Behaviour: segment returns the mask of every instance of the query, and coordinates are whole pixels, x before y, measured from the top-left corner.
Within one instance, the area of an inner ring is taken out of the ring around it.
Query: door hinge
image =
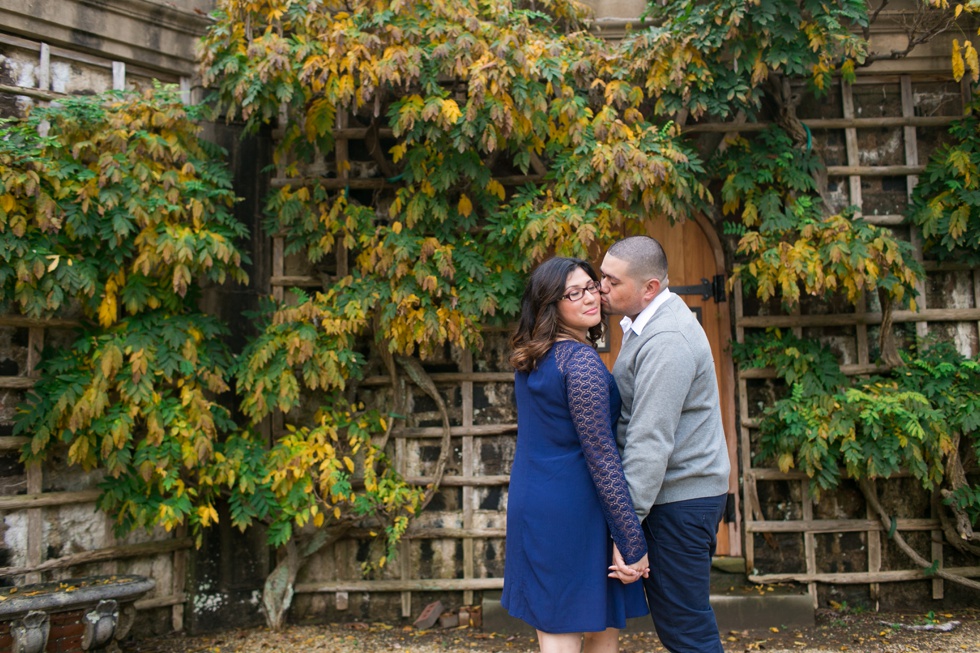
[[[713,299],[717,303],[726,302],[725,281],[725,275],[715,275],[712,279],[702,278],[700,285],[678,286],[669,286],[670,291],[682,295],[695,295],[700,294],[703,299]]]

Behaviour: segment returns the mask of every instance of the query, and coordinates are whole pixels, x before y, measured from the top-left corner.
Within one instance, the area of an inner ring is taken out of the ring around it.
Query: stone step
[[[747,581],[744,571],[744,560],[739,567],[738,559],[730,558],[715,564],[712,572],[710,601],[715,612],[720,633],[736,630],[777,627],[781,629],[792,627],[806,627],[814,624],[814,607],[805,587],[786,584],[775,586],[753,585]],[[482,628],[484,632],[493,632],[534,636],[534,629],[524,622],[509,615],[500,604],[501,593],[484,591],[482,603]],[[627,629],[634,632],[653,631],[653,621],[648,617],[627,620]]]

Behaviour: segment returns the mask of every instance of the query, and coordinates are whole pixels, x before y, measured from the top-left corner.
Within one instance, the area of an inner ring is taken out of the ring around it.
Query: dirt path
[[[204,636],[148,639],[129,643],[122,650],[129,653],[430,653],[537,653],[537,644],[532,638],[480,632],[469,628],[423,630],[377,623],[335,624],[292,626],[275,633],[262,629],[237,630]],[[721,635],[726,652],[805,653],[980,653],[980,610],[970,609],[935,615],[876,613],[851,614],[820,610],[815,626],[803,629],[730,631]],[[621,638],[621,653],[658,653],[664,651],[654,633],[624,632]],[[931,620],[934,626],[954,621],[960,623],[949,632],[912,629],[928,625]]]

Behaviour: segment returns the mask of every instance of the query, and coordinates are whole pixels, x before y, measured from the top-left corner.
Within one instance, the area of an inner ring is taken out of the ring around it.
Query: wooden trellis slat
[[[436,373],[429,374],[430,379],[436,383],[460,383],[464,382],[483,383],[512,383],[514,379],[513,372],[485,372],[462,372]],[[390,376],[371,376],[364,379],[360,384],[366,386],[391,384]],[[491,425],[485,428],[493,428]]]
[[[802,315],[779,315],[745,316],[741,318],[741,325],[746,328],[758,328],[781,327],[785,328],[851,326],[857,324],[877,325],[881,323],[881,313],[853,313],[851,314]],[[918,311],[899,310],[893,312],[893,323],[926,321],[931,322],[970,322],[980,320],[980,308],[960,308],[926,309]]]
[[[906,163],[911,166],[919,166],[917,132],[914,126],[903,126],[904,151]],[[915,115],[915,103],[910,76],[903,76],[901,80],[901,96],[903,116],[910,117]],[[930,557],[942,568],[944,563],[942,530],[938,528],[932,532]],[[935,576],[932,581],[932,594],[934,599],[941,599],[944,595],[944,579]],[[918,229],[913,229],[911,233],[911,241],[918,260],[922,261],[921,250],[922,240]],[[920,279],[916,284],[922,309],[927,308],[927,297],[925,291],[925,279]],[[915,175],[909,175],[906,182],[907,192],[907,200],[911,202],[912,195],[919,178]],[[916,333],[918,338],[925,338],[928,334],[928,324],[924,322],[916,322]],[[931,505],[930,512],[935,516],[935,507]]]
[[[801,481],[802,511],[803,521],[807,524],[807,528],[803,531],[806,575],[811,577],[817,574],[816,549],[816,540],[812,525],[814,521],[813,504],[813,499],[810,493],[810,479],[806,478]],[[814,609],[819,608],[819,601],[816,581],[807,580],[807,589]]]
[[[866,530],[867,546],[867,565],[870,573],[880,572],[881,558],[881,543],[878,531],[870,528]],[[868,326],[866,323],[860,323],[855,326],[858,366],[869,366]],[[857,166],[861,164],[858,146],[857,130],[853,125],[845,128],[846,153],[849,166]],[[854,175],[849,178],[850,205],[858,208],[857,215],[863,217],[863,199],[860,176]],[[852,120],[854,117],[853,86],[841,80],[841,89],[843,113],[845,119]],[[864,316],[867,312],[867,295],[863,293],[855,307],[855,313]],[[881,585],[873,583],[870,587],[871,598],[877,607]],[[871,506],[865,506],[866,517],[873,517]],[[914,132],[916,127],[904,127]],[[884,221],[875,220],[876,225]]]
[[[784,472],[776,468],[755,467],[753,471],[754,476],[758,480],[801,480],[808,477],[805,472],[797,470],[792,470]],[[911,478],[912,474],[904,469],[891,475],[889,479],[896,479]],[[757,428],[759,420],[754,420],[753,428]],[[845,470],[841,468],[840,475],[845,476]]]
[[[873,573],[867,572],[849,572],[802,574],[791,573],[781,574],[749,574],[749,581],[756,583],[767,583],[771,584],[789,582],[839,584],[865,584],[921,580],[926,580],[930,578],[923,570],[892,570]],[[945,570],[965,577],[980,577],[980,567],[950,567]]]
[[[69,492],[38,492],[22,495],[4,496],[0,497],[0,511],[29,510],[52,507],[57,507],[85,503],[95,503],[100,493],[97,489]]]
[[[91,550],[47,560],[33,565],[29,564],[22,567],[6,567],[0,568],[0,575],[7,576],[24,575],[57,569],[63,569],[86,564],[169,553],[193,548],[193,540],[187,537],[133,544],[118,545]]]
[[[885,214],[881,215],[862,215],[861,218],[870,224],[877,226],[896,226],[905,222],[906,220],[905,216],[900,214]]]
[[[285,275],[283,276],[275,276],[271,277],[269,282],[272,287],[323,287],[324,281],[316,277],[297,275],[290,276]]]
[[[37,327],[41,327],[46,329],[59,328],[73,328],[81,325],[81,322],[77,320],[53,318],[48,319],[44,318],[33,318],[25,316],[11,315],[2,315],[0,318],[0,327],[26,328]]]
[[[171,580],[172,580],[169,596],[162,596],[161,600],[173,600],[171,614],[171,626],[177,632],[183,631],[185,610],[184,600],[187,578],[187,571],[193,539],[188,536],[188,526],[183,524],[176,529],[174,541],[189,544],[175,549],[173,555]],[[179,596],[183,600],[176,600]]]
[[[895,127],[903,126],[920,127],[944,127],[961,118],[956,116],[924,116],[902,117],[858,118],[845,116],[839,119],[811,119],[802,121],[810,130],[829,130]],[[762,131],[776,124],[771,122],[754,122],[752,123],[704,123],[685,126],[682,130],[686,133],[718,133],[741,132],[757,132]]]
[[[0,451],[12,451],[21,449],[23,445],[27,444],[30,440],[30,438],[19,436],[0,436]]]
[[[462,424],[464,428],[472,428],[474,420],[474,406],[473,381],[462,381],[461,388],[462,412]],[[464,478],[472,478],[475,474],[475,466],[474,437],[472,433],[462,436],[462,474]],[[463,529],[472,529],[474,524],[474,503],[475,495],[473,486],[463,486],[462,494],[463,510]],[[463,537],[463,573],[464,579],[470,579],[474,577],[474,541],[472,537]],[[461,366],[463,374],[473,374],[473,359],[472,352],[468,350],[462,354]],[[475,602],[472,588],[464,590],[463,605],[471,605]]]
[[[442,477],[439,487],[486,487],[506,485],[509,484],[509,475],[460,476],[447,476]],[[414,485],[424,486],[433,483],[436,478],[428,476],[410,476],[405,478],[406,481]]]
[[[503,587],[503,578],[439,579],[410,579],[380,580],[361,580],[345,579],[329,581],[296,583],[295,588],[296,594],[313,593],[364,592],[401,592],[424,591],[428,592],[478,590],[497,590]]]
[[[888,373],[892,368],[888,366],[865,363],[866,364],[849,364],[840,366],[841,372],[846,376],[851,376]],[[772,368],[750,368],[739,370],[738,375],[742,378],[748,379],[777,378],[778,376],[777,371]],[[745,418],[744,419],[749,420],[752,418]]]
[[[41,562],[44,549],[44,516],[41,508],[33,507],[27,510],[27,545],[26,558],[28,567],[37,567]],[[44,345],[44,329],[39,326],[33,326],[28,329],[28,347],[26,365],[26,375],[33,378],[37,375],[35,371]],[[41,464],[37,462],[29,462],[25,464],[27,487],[27,494],[39,494],[43,492],[43,474]],[[29,584],[42,582],[40,572],[33,571],[26,574],[25,581]]]
[[[751,458],[751,430],[745,419],[750,415],[748,401],[747,378],[739,371],[736,378],[739,424],[739,449],[742,480],[742,504],[743,508],[742,527],[746,534],[743,545],[746,573],[751,572],[755,567],[755,543],[750,530],[752,525],[762,519],[762,515],[757,493],[756,477]],[[734,306],[736,343],[745,343],[745,328],[742,324],[744,317],[744,306],[741,281],[736,281],[732,295]]]
[[[412,576],[411,565],[411,548],[409,542],[407,538],[399,543],[399,556],[400,562],[399,571],[402,582],[409,582]],[[396,463],[398,471],[404,478],[407,474],[407,440],[402,437],[395,441]],[[410,590],[403,590],[401,594],[401,609],[403,618],[411,616],[411,595]]]
[[[759,521],[754,522],[750,528],[746,528],[746,532],[793,533],[808,531],[813,533],[858,532],[880,532],[885,530],[879,519],[816,519],[811,517],[810,519],[797,520]],[[896,530],[905,531],[923,531],[935,529],[939,523],[938,519],[933,518],[925,519],[910,519],[896,519]],[[795,480],[807,480],[805,478]]]
[[[505,537],[505,528],[471,528],[433,527],[421,527],[412,526],[402,535],[403,539],[413,540],[434,539],[451,539],[480,538],[485,539]],[[370,537],[372,530],[364,528],[352,529],[348,532],[349,537],[356,539]]]
[[[512,423],[506,423],[497,425],[462,426],[450,427],[451,437],[474,436],[490,436],[512,434],[516,434],[517,425]],[[399,438],[440,438],[444,435],[441,427],[403,427],[392,430],[392,437]]]
[[[812,130],[836,130],[850,128],[875,128],[909,126],[914,127],[941,127],[946,126],[959,119],[959,116],[926,116],[863,118],[858,118],[853,117],[813,119],[805,120],[806,126]],[[684,133],[714,133],[755,132],[762,131],[776,124],[771,122],[752,122],[737,121],[733,122],[688,124],[683,127]],[[367,138],[370,128],[364,127],[338,128],[333,131],[334,138],[342,138],[350,140],[362,140]],[[379,128],[378,133],[381,138],[394,138],[393,130],[389,128]],[[540,169],[535,170],[540,173]]]
[[[172,607],[174,612],[183,611],[183,605],[188,599],[187,595],[182,594],[177,595],[171,595],[139,600],[134,603],[135,610],[146,610],[167,607]],[[183,630],[183,622],[181,618],[180,623],[180,630]]]
[[[34,378],[19,376],[0,376],[0,389],[19,389],[23,390],[32,388],[36,382]]]
[[[62,94],[49,91],[7,84],[0,84],[0,93],[5,93],[27,97],[34,99],[49,102],[66,96]]]

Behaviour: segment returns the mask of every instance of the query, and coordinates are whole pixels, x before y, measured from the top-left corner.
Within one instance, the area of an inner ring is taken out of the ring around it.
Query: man
[[[725,507],[730,467],[720,411],[718,387],[709,343],[694,314],[681,298],[668,290],[667,258],[658,240],[642,236],[623,239],[610,247],[600,267],[602,303],[608,313],[623,316],[624,341],[613,370],[622,398],[622,412],[617,427],[617,438],[627,482],[648,543],[650,573],[643,581],[657,633],[666,648],[675,653],[722,653],[716,620],[709,602],[709,574],[716,541],[716,531]],[[610,569],[626,583],[639,577],[618,559]]]

